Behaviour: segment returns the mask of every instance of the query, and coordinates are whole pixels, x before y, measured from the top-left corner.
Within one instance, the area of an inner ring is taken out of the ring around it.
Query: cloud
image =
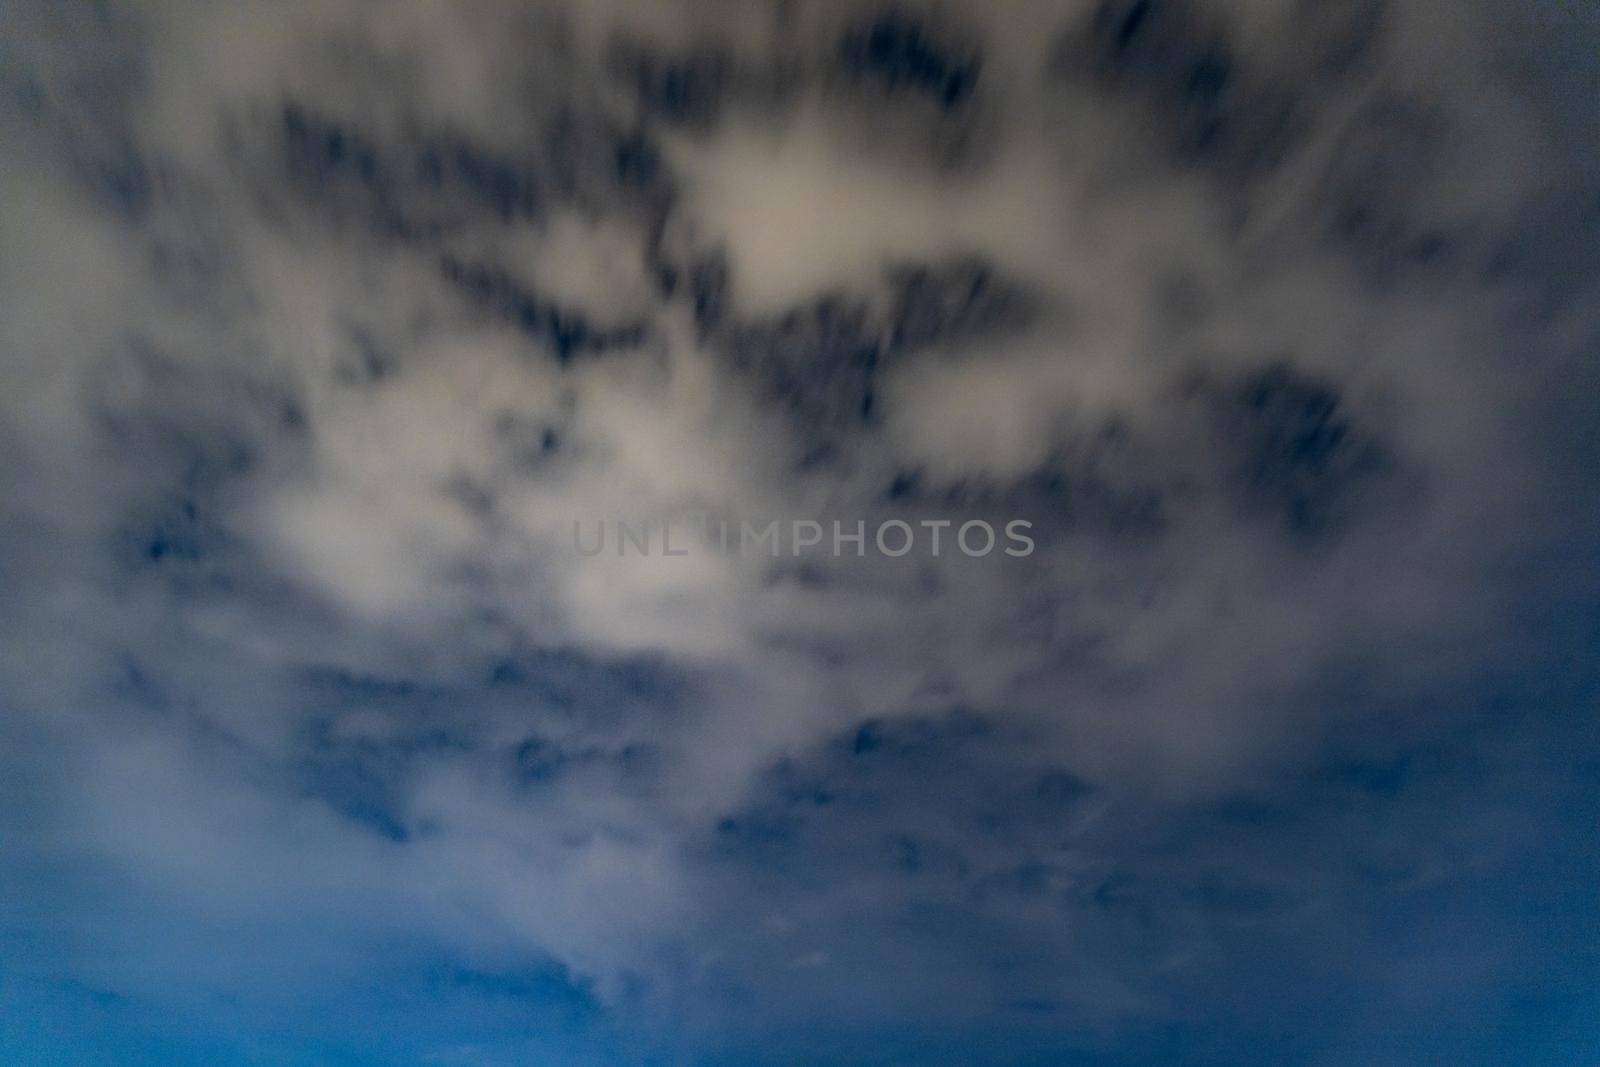
[[[54,1038],[0,1031],[17,1056],[307,1057],[323,1047],[390,1061],[768,1059],[757,1047],[913,1060],[920,1040],[1002,1059],[1062,1052],[1266,1060],[1370,1048],[1389,1027],[1470,1060],[1490,1038],[1464,1021],[1524,998],[1581,1007],[1582,965],[1537,980],[1531,963],[1592,921],[1573,897],[1594,866],[1571,849],[1590,739],[1572,718],[1593,696],[1582,634],[1592,574],[1594,258],[1571,237],[1594,187],[1579,92],[1593,66],[1563,42],[1595,28],[1569,12],[1559,34],[1494,5],[1255,6],[1142,2],[1068,5],[486,5],[291,5],[268,12],[153,5],[20,10],[4,38],[0,315],[0,694],[16,857],[0,865],[22,954],[12,1007],[57,1019]],[[941,555],[719,553],[693,520],[948,523]],[[686,531],[688,557],[578,553],[571,528],[618,520]],[[1030,521],[1036,553],[975,559],[948,546],[964,521]],[[1545,901],[1551,920],[1520,943],[1504,918]],[[314,1021],[312,1003],[348,1004],[350,1026]],[[1306,1037],[1278,1033],[1286,1011],[1309,1019]]]

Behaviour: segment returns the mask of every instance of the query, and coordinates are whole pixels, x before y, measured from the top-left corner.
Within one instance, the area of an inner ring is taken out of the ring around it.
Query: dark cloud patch
[[[977,90],[982,60],[969,41],[959,41],[955,29],[934,27],[905,9],[889,8],[845,32],[839,44],[839,57],[845,76],[892,95],[902,93],[924,98],[946,111],[965,105]]]
[[[659,778],[661,754],[653,744],[638,740],[606,745],[587,743],[573,745],[543,737],[531,737],[514,746],[510,772],[516,784],[527,789],[541,789],[564,783],[578,789],[601,787],[635,795],[649,795]]]
[[[542,417],[524,416],[512,413],[497,421],[493,431],[519,466],[528,469],[541,469],[560,461],[567,446],[568,427],[561,418],[553,420]]]
[[[674,185],[672,176],[648,132],[614,118],[563,107],[543,125],[541,152],[553,190],[563,201],[591,211],[606,211],[647,219],[656,218],[671,201]]]
[[[731,54],[717,42],[708,42],[679,54],[661,54],[650,42],[625,37],[613,43],[609,53],[609,63],[614,77],[631,87],[646,112],[667,122],[697,128],[708,128],[720,117],[734,78],[734,64]]]
[[[1031,991],[1015,1003],[1073,1018],[1110,984],[1131,981],[1172,1004],[1180,1029],[1204,1024],[1180,1005],[1225,975],[1229,992],[1209,998],[1249,1027],[1271,1027],[1274,1013],[1293,1012],[1308,1049],[1339,1042],[1342,1021],[1371,1008],[1389,1020],[1405,1013],[1383,1003],[1404,985],[1384,969],[1442,948],[1432,941],[1442,931],[1422,916],[1496,891],[1457,865],[1461,849],[1499,851],[1497,833],[1437,807],[1439,794],[1477,771],[1426,757],[1405,784],[1372,789],[1333,768],[1286,776],[1220,803],[1175,811],[1159,800],[1120,793],[1101,798],[1068,774],[1047,770],[1032,779],[1012,760],[1013,782],[987,776],[983,739],[914,728],[906,738],[874,748],[882,759],[855,753],[849,737],[771,777],[762,806],[720,828],[723,861],[756,866],[769,910],[799,903],[794,884],[847,886],[856,906],[839,925],[751,936],[762,952],[797,952],[806,945],[827,945],[830,964],[852,960],[862,944],[886,972],[906,975],[952,943],[930,918],[994,938],[962,951],[966,965],[992,975],[983,985],[987,996],[1012,977]],[[1006,951],[1006,919],[1041,911],[1057,918],[1050,950],[1034,956]],[[1482,936],[1498,958],[1478,962],[1498,972],[1522,953],[1511,925]],[[1239,1039],[1244,1050],[1270,1040],[1255,1032]],[[1118,1035],[1118,1047],[1138,1046],[1136,1031]],[[1189,1049],[1208,1039],[1186,1032],[1179,1045]],[[986,1002],[978,1011],[992,1019],[1001,1007]],[[821,989],[806,986],[805,996],[826,1000]],[[1412,916],[1400,927],[1379,916]],[[1147,963],[1160,973],[1135,975]],[[802,854],[819,866],[798,867]]]
[[[378,235],[400,237],[414,235],[422,225],[407,214],[404,181],[407,176],[384,157],[384,151],[375,138],[349,124],[321,114],[295,101],[282,105],[280,128],[282,159],[291,189],[315,206],[325,218],[338,224],[366,226]]]
[[[1234,57],[1215,27],[1207,24],[1199,6],[1179,0],[1108,0],[1096,6],[1085,28],[1071,30],[1060,61],[1064,69],[1085,68],[1092,79],[1111,90],[1132,92],[1145,98],[1162,121],[1169,122],[1181,152],[1198,154],[1211,150],[1225,135],[1229,100],[1237,91],[1238,74]]]
[[[342,818],[392,844],[402,845],[410,839],[412,832],[395,806],[398,785],[390,785],[375,777],[376,771],[356,758],[343,761],[321,760],[306,767],[305,772],[311,784],[309,795],[326,804]]]
[[[873,418],[874,378],[882,353],[880,334],[874,327],[867,301],[841,293],[830,294],[766,320],[742,321],[729,326],[725,341],[727,358],[736,372],[749,377],[758,395],[786,412],[807,430],[827,430],[868,422]]]
[[[538,1004],[548,1009],[562,1011],[570,1021],[577,1021],[598,1011],[601,1006],[593,989],[557,962],[546,967],[493,970],[468,967],[434,967],[428,976],[428,981],[441,995],[464,994],[470,996],[483,995],[515,1005]]]
[[[911,352],[927,346],[1000,336],[1009,328],[1025,327],[1037,313],[1039,300],[1020,280],[1003,277],[998,268],[977,256],[965,256],[941,262],[899,265],[886,271],[894,299],[886,344],[892,352]]]
[[[638,347],[648,336],[647,327],[642,323],[603,327],[593,324],[584,313],[549,302],[519,283],[507,271],[490,264],[463,261],[446,254],[440,261],[441,274],[480,304],[507,318],[519,328],[547,345],[559,363],[566,364],[579,357]]]
[[[152,566],[181,566],[200,562],[215,549],[224,535],[214,524],[207,522],[199,501],[191,496],[179,496],[153,508],[129,522],[118,535],[125,556],[131,564],[147,563]]]
[[[495,154],[459,136],[441,136],[425,140],[408,153],[415,181],[425,196],[448,195],[452,189],[484,205],[503,221],[538,217],[543,206],[537,169],[531,160],[516,160]]]
[[[587,212],[633,212],[646,219],[660,213],[671,199],[672,181],[657,144],[647,132],[605,116],[559,108],[542,121],[541,143],[512,150],[448,129],[411,122],[385,134],[324,113],[310,105],[292,100],[281,107],[281,151],[291,188],[335,220],[362,223],[378,234],[426,243],[475,227],[540,221],[557,205],[575,206]]]
[[[693,301],[695,320],[703,329],[717,326],[722,319],[727,301],[730,285],[730,268],[725,254],[710,253],[695,260],[688,269],[688,282]]]
[[[895,509],[927,509],[930,518],[949,513],[984,517],[1001,528],[1009,518],[1024,516],[1043,539],[1079,536],[1091,532],[1125,537],[1128,548],[1147,543],[1166,529],[1171,519],[1173,475],[1154,462],[1132,478],[1112,457],[1121,449],[1114,427],[1083,447],[1063,450],[1032,470],[1007,478],[979,475],[936,478],[923,469],[904,469],[892,475],[881,498]]]
[[[1285,21],[1277,55],[1244,54],[1225,13],[1211,5],[1180,0],[1104,0],[1080,23],[1067,27],[1058,45],[1053,66],[1060,77],[1091,85],[1110,99],[1128,103],[1181,164],[1209,167],[1230,180],[1259,180],[1306,149],[1317,126],[1337,101],[1356,94],[1374,56],[1383,6],[1381,2],[1332,5],[1307,4]]]
[[[1355,421],[1334,387],[1280,363],[1251,372],[1225,386],[1215,402],[1218,423],[1236,457],[1237,484],[1247,505],[1277,516],[1296,535],[1316,533],[1359,511],[1363,493],[1384,485],[1397,471],[1398,458],[1391,449]]]
[[[354,325],[349,330],[349,351],[335,367],[334,374],[342,383],[357,387],[378,383],[393,376],[397,372],[399,361],[395,353],[369,330],[359,325]]]
[[[113,209],[135,220],[143,218],[149,210],[154,196],[153,183],[149,165],[134,144],[125,141],[107,147],[98,157],[85,162],[84,170],[91,188],[98,190]]]
[[[363,186],[373,186],[379,179],[379,162],[377,149],[365,136],[338,123],[312,114],[299,104],[291,103],[284,106],[282,116],[285,156],[292,177],[311,186],[322,186],[335,181],[350,181]]]
[[[1011,761],[1019,754],[1016,738],[988,717],[957,711],[938,715],[910,716],[891,722],[868,720],[806,754],[780,762],[761,780],[750,805],[718,822],[712,843],[723,860],[805,879],[808,864],[820,864],[817,876],[829,879],[925,877],[976,886],[987,860],[968,850],[969,834],[982,834],[991,841],[1036,840],[1058,830],[1064,833],[1092,796],[1093,788],[1068,771]]]
[[[584,651],[576,648],[525,648],[494,660],[485,668],[484,679],[490,690],[514,701],[536,701],[541,708],[588,715],[601,722],[625,721],[632,709],[646,707],[666,716],[695,701],[702,679],[690,665],[668,662],[654,655],[627,656]]]
[[[748,376],[759,396],[785,411],[810,432],[832,433],[852,427],[870,427],[878,423],[882,371],[929,348],[1001,340],[1028,325],[1038,313],[1040,301],[1023,281],[1008,276],[978,256],[963,256],[934,261],[891,265],[883,270],[883,293],[841,288],[774,315],[734,317],[711,335],[736,373]],[[737,293],[737,275],[730,273],[723,258],[702,259],[699,275],[693,274],[696,316],[705,326],[715,326],[723,315],[724,289]]]
[[[1358,255],[1367,269],[1382,275],[1437,266],[1457,260],[1474,245],[1481,245],[1480,221],[1440,212],[1429,200],[1430,191],[1437,192],[1449,166],[1448,140],[1454,136],[1445,119],[1412,102],[1394,100],[1373,103],[1357,121],[1352,122],[1334,153],[1325,174],[1326,190],[1321,223],[1328,237]]]

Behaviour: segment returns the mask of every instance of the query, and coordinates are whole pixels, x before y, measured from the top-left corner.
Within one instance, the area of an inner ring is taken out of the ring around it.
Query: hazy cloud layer
[[[715,3],[17,5],[0,32],[0,472],[1,1049],[17,1062],[1061,1062],[1535,1062],[1596,1052],[1595,627],[1596,166],[1594,19],[1557,3]],[[949,522],[941,554],[722,554],[693,534],[702,515],[741,521]],[[691,536],[687,557],[580,555],[572,525],[665,522]],[[969,520],[1031,522],[1032,555],[968,557],[950,539]]]

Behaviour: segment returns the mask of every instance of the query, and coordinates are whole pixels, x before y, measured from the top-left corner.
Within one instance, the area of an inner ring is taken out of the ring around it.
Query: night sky
[[[1600,9],[1581,0],[682,0],[203,3],[0,2],[0,1061],[8,1065],[1434,1065],[1600,1064]],[[777,522],[776,547],[736,542]]]

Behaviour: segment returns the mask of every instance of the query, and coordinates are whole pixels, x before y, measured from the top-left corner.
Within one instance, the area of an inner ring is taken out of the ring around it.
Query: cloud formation
[[[1596,275],[1592,51],[1600,24],[1560,5],[1317,3],[711,3],[20,6],[0,33],[0,450],[0,658],[6,970],[0,1044],[17,1062],[904,1062],[1437,1060],[1563,1055],[1595,1043],[1592,798]],[[572,524],[704,517],[1033,525],[1033,555],[580,555]]]

